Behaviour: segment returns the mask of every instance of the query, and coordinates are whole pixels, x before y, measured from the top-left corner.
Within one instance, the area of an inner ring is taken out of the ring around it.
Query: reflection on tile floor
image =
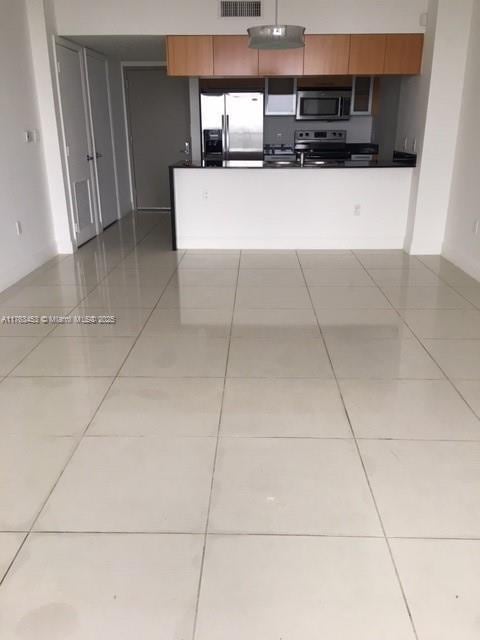
[[[0,295],[0,316],[46,316],[37,323],[0,323],[0,612],[2,640],[43,637],[76,640],[92,637],[152,640],[214,640],[334,638],[344,640],[437,640],[478,638],[480,526],[480,284],[439,256],[409,256],[401,251],[169,251],[168,217],[145,212],[125,219],[71,256],[59,256]],[[49,316],[83,316],[83,323],[54,324]]]

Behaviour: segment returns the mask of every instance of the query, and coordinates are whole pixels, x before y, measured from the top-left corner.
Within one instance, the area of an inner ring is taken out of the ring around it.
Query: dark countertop
[[[319,164],[311,165],[307,163],[302,167],[298,164],[277,164],[260,160],[233,161],[223,161],[221,165],[213,166],[207,166],[203,163],[190,163],[181,162],[170,166],[175,169],[187,168],[192,169],[200,169],[204,168],[211,169],[270,169],[274,170],[285,169],[305,170],[306,169],[333,169],[356,168],[411,168],[416,166],[416,161],[409,159],[402,160],[380,161],[348,161],[328,162],[324,164]]]

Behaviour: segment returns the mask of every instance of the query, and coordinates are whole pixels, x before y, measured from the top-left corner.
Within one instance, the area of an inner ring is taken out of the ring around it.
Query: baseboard
[[[397,237],[393,236],[334,236],[327,237],[303,236],[293,237],[257,236],[219,237],[209,236],[201,237],[181,234],[177,236],[177,248],[181,249],[248,250],[367,250],[376,250],[381,249],[394,250],[403,249],[404,236]]]
[[[444,244],[442,248],[442,256],[444,257],[472,277],[480,281],[480,255],[478,259],[472,258],[461,251],[459,251],[451,246]]]

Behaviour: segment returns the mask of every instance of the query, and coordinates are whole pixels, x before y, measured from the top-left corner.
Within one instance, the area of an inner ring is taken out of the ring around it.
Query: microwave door
[[[297,119],[312,120],[334,120],[341,118],[342,104],[342,98],[336,96],[314,95],[301,95],[298,100]]]

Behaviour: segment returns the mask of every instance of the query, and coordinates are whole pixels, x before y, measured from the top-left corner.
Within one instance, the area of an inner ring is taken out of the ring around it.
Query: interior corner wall
[[[396,145],[396,130],[398,119],[401,79],[397,77],[383,77],[377,79],[379,95],[378,100],[378,109],[373,117],[372,136],[372,142],[379,144],[379,156],[380,160],[389,161],[392,159],[394,150],[403,148]]]
[[[2,145],[0,157],[0,290],[5,289],[56,254],[55,236],[51,218],[43,154],[43,133],[38,111],[25,0],[0,0],[0,75],[3,87],[0,102],[0,126]],[[38,131],[37,142],[26,143],[25,130]],[[21,225],[21,235],[17,235],[16,222]]]
[[[60,146],[60,113],[55,84],[56,74],[54,54],[55,17],[53,10],[52,0],[26,0],[26,5],[35,84],[42,138],[43,154],[50,207],[57,251],[59,253],[71,253],[74,249],[74,237],[67,198],[65,169]]]
[[[199,78],[189,78],[189,97],[190,119],[191,156],[193,162],[197,163],[201,162],[201,156],[202,152],[201,147],[201,122],[200,105],[199,82]]]
[[[480,129],[478,125],[480,110],[480,0],[475,0],[469,43],[459,129],[456,149],[454,171],[451,189],[445,237],[442,253],[449,259],[475,278],[480,279],[480,189],[478,151],[480,147]]]
[[[437,254],[441,252],[444,236],[454,167],[456,143],[458,131],[469,34],[473,0],[431,0],[429,20],[426,35],[424,67],[418,80],[416,99],[409,103],[417,113],[413,121],[417,128],[417,145],[419,152],[418,164],[413,179],[405,249],[411,254]],[[423,118],[425,123],[423,137],[419,134]],[[400,124],[399,135],[403,135]]]
[[[123,70],[120,59],[114,58],[108,58],[108,67],[112,122],[114,138],[116,171],[117,175],[118,191],[120,211],[120,216],[123,217],[132,211],[133,206],[130,182],[129,153],[127,142],[126,117],[124,106],[123,77]]]

